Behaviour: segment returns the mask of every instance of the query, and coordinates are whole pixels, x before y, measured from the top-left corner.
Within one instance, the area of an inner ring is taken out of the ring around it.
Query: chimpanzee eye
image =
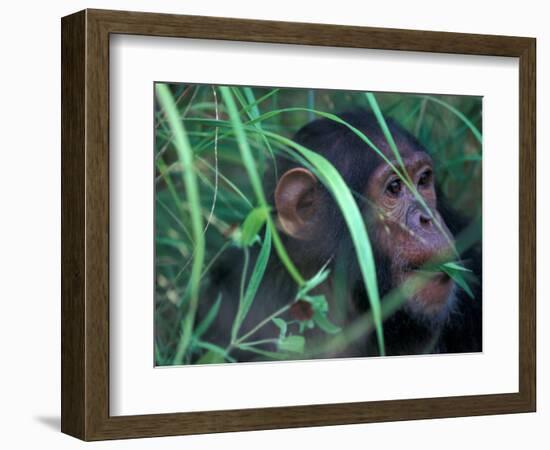
[[[400,179],[395,179],[389,183],[386,189],[389,193],[395,196],[399,194],[401,190],[402,186],[402,183]]]
[[[424,171],[421,175],[418,182],[418,186],[423,187],[424,187],[428,186],[431,180],[432,175],[432,171],[429,169],[425,171]]]

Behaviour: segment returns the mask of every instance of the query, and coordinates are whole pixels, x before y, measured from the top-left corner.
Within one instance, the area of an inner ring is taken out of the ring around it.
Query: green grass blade
[[[196,364],[201,364],[222,363],[226,360],[233,363],[238,362],[228,354],[226,350],[214,344],[205,341],[195,340],[194,345],[199,348],[209,351],[199,359]],[[216,358],[212,355],[218,355],[219,358]]]
[[[252,187],[260,206],[268,207],[261,180],[258,174],[256,167],[246,136],[243,125],[239,116],[235,102],[230,88],[223,86],[220,89],[230,117],[230,122],[236,135],[243,162],[248,174]],[[268,225],[271,229],[273,236],[274,245],[281,260],[292,277],[300,286],[305,282],[286,252],[271,217],[268,217]]]
[[[244,87],[243,90],[244,94],[249,105],[252,105],[250,112],[246,112],[250,119],[254,119],[260,117],[260,111],[256,103],[255,97],[252,89],[248,87]],[[263,143],[266,147],[269,152],[274,164],[275,176],[276,180],[278,177],[277,172],[276,159],[272,148],[269,141],[262,132],[261,134],[262,129],[261,122],[255,122],[254,125],[258,130]],[[264,156],[263,151],[260,151],[258,164],[260,168],[260,173],[264,174],[265,170],[265,160]]]
[[[233,324],[231,342],[235,342],[239,330],[251,307],[260,284],[264,276],[267,265],[271,252],[271,245],[272,241],[271,237],[271,229],[267,226],[266,229],[263,243],[245,292],[241,302],[240,302],[237,314]]]
[[[238,113],[242,114],[240,113],[245,113],[253,108],[255,108],[266,100],[274,95],[281,90],[279,89],[281,88],[275,88],[263,96],[258,99],[253,101],[254,102],[249,102],[249,104]],[[249,88],[244,88],[247,89],[251,89]]]
[[[218,175],[239,197],[243,199],[247,206],[251,207],[253,206],[249,199],[244,194],[233,182],[220,172]],[[211,171],[215,172],[215,168],[205,159],[200,157],[197,157],[198,160],[207,167]]]
[[[247,247],[252,245],[257,238],[258,233],[264,225],[266,221],[269,214],[268,210],[262,207],[258,207],[253,209],[252,209],[243,222],[241,236],[240,240],[243,247]]]
[[[252,117],[258,117],[260,116],[260,112],[253,92],[251,88],[249,87],[243,87],[243,91],[247,102],[247,106],[246,109],[250,111],[252,115]]]
[[[456,108],[448,103],[435,97],[427,95],[423,95],[422,98],[425,98],[435,103],[444,107],[449,110],[462,120],[471,131],[477,141],[481,144],[482,142],[482,135],[478,128],[474,125],[472,121],[467,118],[465,114],[464,114]]]
[[[404,164],[399,151],[396,145],[392,135],[381,111],[377,101],[373,93],[367,92],[369,93],[365,93],[369,104],[372,110],[393,153],[398,163],[402,170],[403,175],[407,178],[408,181],[412,183],[405,168]]]
[[[175,187],[170,176],[168,169],[163,160],[161,156],[156,160],[156,164],[159,171],[166,184],[168,190],[171,195],[173,203],[177,208],[181,218],[177,220],[184,232],[190,240],[193,243],[193,239],[187,228],[184,223],[185,221],[185,212],[181,206],[181,203],[179,198]]]
[[[166,112],[167,119],[174,136],[174,143],[176,150],[184,169],[182,175],[188,201],[190,205],[191,230],[195,246],[190,281],[191,296],[187,312],[183,321],[181,336],[174,359],[174,364],[181,364],[186,354],[190,344],[199,297],[200,280],[205,253],[205,242],[201,212],[201,206],[198,185],[193,164],[193,152],[173,98],[167,85],[159,83],[155,85],[158,101]]]
[[[369,297],[376,329],[380,354],[384,355],[385,351],[379,291],[377,282],[374,258],[372,248],[361,213],[346,183],[332,164],[320,155],[303,147],[297,148],[312,164],[317,170],[323,183],[328,187],[337,202],[347,224],[354,246],[362,275]]]
[[[194,336],[195,339],[199,339],[209,328],[218,314],[221,303],[222,296],[220,292],[216,301],[212,306],[205,317],[201,322],[195,329]]]
[[[329,334],[336,334],[342,332],[341,328],[335,325],[329,321],[325,314],[318,311],[314,313],[313,319],[318,326],[324,331]]]

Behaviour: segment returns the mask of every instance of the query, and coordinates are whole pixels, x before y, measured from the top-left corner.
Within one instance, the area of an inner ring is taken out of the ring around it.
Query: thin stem
[[[243,267],[240,284],[239,305],[237,314],[237,318],[241,317],[244,299],[245,291],[245,287],[248,269],[250,252],[248,247],[243,247],[244,255],[244,260]],[[231,339],[232,343],[236,338],[236,334],[238,330],[233,327]]]
[[[265,339],[253,341],[242,342],[240,345],[252,346],[265,344],[272,343],[277,343],[278,341],[278,339],[273,339]]]
[[[209,216],[207,220],[206,225],[203,231],[203,234],[206,234],[207,230],[214,215],[217,200],[218,192],[219,179],[218,172],[219,174],[218,161],[218,135],[219,127],[216,126],[215,129],[214,153],[215,167],[215,177],[214,194]],[[213,92],[215,107],[215,116],[216,120],[219,120],[219,116],[218,103],[216,91],[214,87],[212,87]]]
[[[239,338],[228,347],[228,349],[236,346],[242,343],[248,338],[254,334],[261,328],[267,324],[272,321],[273,318],[277,317],[287,311],[290,307],[292,303],[286,305],[273,313],[260,322],[253,328],[248,332]]]

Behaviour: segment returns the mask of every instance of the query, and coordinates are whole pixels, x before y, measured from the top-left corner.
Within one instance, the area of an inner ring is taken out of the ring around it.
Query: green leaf
[[[216,301],[212,306],[205,317],[201,322],[195,329],[194,335],[195,339],[199,339],[208,329],[216,317],[218,313],[221,302],[222,296],[220,292]]]
[[[196,364],[217,364],[224,363],[225,361],[225,357],[216,352],[212,351],[208,351],[200,357],[199,360],[197,360]]]
[[[465,275],[469,275],[473,272],[471,270],[463,266],[457,262],[448,262],[442,264],[436,265],[432,267],[428,267],[424,270],[431,272],[439,272],[441,271],[445,273],[458,285],[467,293],[469,297],[474,298],[473,292],[471,290],[466,279],[465,280]]]
[[[454,270],[466,272],[473,272],[469,269],[468,269],[461,265],[455,262],[448,262],[441,265],[442,269],[447,268],[451,270]]]
[[[315,296],[305,296],[300,299],[308,302],[311,303],[312,307],[314,311],[318,311],[323,313],[328,311],[328,304],[326,299],[324,295],[319,295]]]
[[[307,293],[315,288],[324,282],[327,278],[330,272],[331,271],[323,267],[319,272],[310,279],[305,281],[305,282],[298,292],[297,297],[298,299],[303,298]]]
[[[371,92],[365,94],[372,110],[375,115],[385,137],[399,165],[403,171],[406,178],[408,175],[403,162],[399,151],[396,145],[392,135],[389,129],[375,97]]]
[[[241,325],[249,311],[255,297],[260,284],[264,276],[267,265],[271,252],[271,248],[272,236],[270,227],[266,227],[266,229],[263,244],[257,259],[245,293],[238,309],[237,315],[233,324],[232,331],[232,341],[235,340]]]
[[[456,284],[457,284],[467,293],[470,298],[474,299],[474,295],[469,286],[468,283],[464,277],[463,272],[469,270],[464,268],[458,269],[452,269],[446,266],[447,265],[442,265],[441,268],[444,272],[448,274],[450,278],[454,280]]]
[[[467,293],[470,298],[474,299],[474,295],[465,279],[461,277],[454,275],[456,276],[449,274],[460,287]]]
[[[341,328],[331,323],[325,315],[317,311],[314,314],[313,319],[320,328],[327,333],[332,334],[336,334],[341,332]]]
[[[305,337],[297,335],[292,335],[294,336],[289,336],[282,340],[279,344],[279,350],[288,352],[299,353],[303,353],[305,346]]]
[[[288,327],[286,321],[280,318],[273,318],[272,320],[277,327],[278,327],[280,331],[280,335],[279,338],[282,339],[286,336],[287,328]]]
[[[266,207],[257,207],[250,211],[250,212],[244,221],[242,228],[241,241],[241,246],[250,246],[256,239],[258,233],[265,223],[266,222],[268,213]]]
[[[346,183],[333,165],[320,155],[304,148],[299,149],[304,155],[316,168],[321,176],[321,180],[329,189],[337,202],[347,224],[355,249],[361,272],[370,301],[378,340],[380,355],[384,357],[385,351],[380,301],[373,252],[362,215]]]

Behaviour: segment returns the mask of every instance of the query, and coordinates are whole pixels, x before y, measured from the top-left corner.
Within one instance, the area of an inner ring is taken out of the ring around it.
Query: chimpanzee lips
[[[420,309],[426,314],[430,315],[439,313],[451,299],[453,290],[454,283],[448,274],[434,266],[428,268],[425,266],[409,266],[404,272],[404,280],[413,280],[417,278],[414,282],[416,286],[410,302],[421,305]]]
[[[403,279],[410,279],[416,277],[421,285],[443,284],[451,280],[448,274],[442,269],[440,264],[435,265],[431,264],[409,264],[401,269]]]
[[[424,276],[429,279],[430,282],[445,282],[451,280],[448,274],[442,270],[441,270],[436,267],[416,266],[409,266],[404,269],[404,273],[408,275],[414,273],[418,274],[420,276]]]
[[[446,275],[448,279],[448,277],[445,270],[443,268],[444,264],[455,262],[454,254],[441,254],[426,260],[422,262],[410,262],[403,268],[403,272],[407,273],[410,272],[418,272],[421,274],[439,274]]]

